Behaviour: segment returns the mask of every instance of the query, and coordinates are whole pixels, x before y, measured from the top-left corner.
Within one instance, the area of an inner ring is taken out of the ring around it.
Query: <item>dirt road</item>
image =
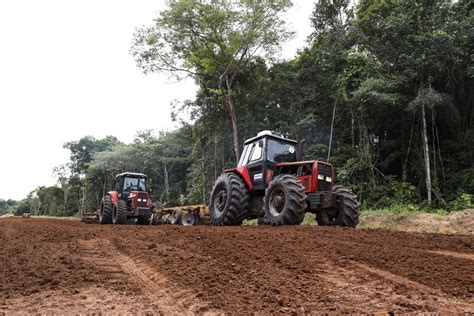
[[[304,226],[294,227],[227,227],[221,228],[202,226],[193,227],[173,226],[105,226],[58,220],[9,218],[0,220],[0,314],[21,312],[66,313],[148,313],[257,312],[405,312],[409,311],[474,312],[474,236],[421,234],[374,230],[360,230]]]

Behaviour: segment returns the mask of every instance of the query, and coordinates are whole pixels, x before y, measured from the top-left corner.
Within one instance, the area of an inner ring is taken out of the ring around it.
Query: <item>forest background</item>
[[[139,131],[131,144],[121,143],[114,135],[99,139],[89,136],[63,144],[71,153],[69,162],[54,169],[59,185],[35,188],[23,201],[0,200],[0,214],[30,212],[35,215],[69,216],[97,209],[105,192],[113,188],[114,175],[123,171],[146,172],[153,200],[171,206],[175,205],[207,203],[213,183],[224,168],[235,166],[244,140],[254,136],[261,130],[275,130],[297,140],[305,140],[305,158],[328,161],[336,167],[336,181],[348,186],[361,198],[364,210],[382,208],[434,211],[439,210],[451,211],[472,206],[474,189],[474,5],[470,0],[450,1],[373,0],[349,1],[317,1],[311,19],[313,30],[306,47],[292,60],[282,62],[275,59],[275,53],[292,33],[278,16],[292,5],[288,0],[250,1],[212,1],[173,0],[157,17],[154,25],[137,30],[130,51],[142,72],[164,72],[176,78],[192,77],[199,88],[196,98],[174,106],[172,119],[180,123],[180,127],[170,132]]]

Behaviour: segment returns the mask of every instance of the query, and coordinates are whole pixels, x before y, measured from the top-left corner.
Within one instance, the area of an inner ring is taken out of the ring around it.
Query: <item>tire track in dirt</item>
[[[457,252],[445,251],[426,251],[433,254],[451,257],[457,258],[461,259],[474,260],[474,254],[461,253]]]
[[[355,263],[355,265],[364,270],[396,284],[399,284],[405,287],[411,288],[423,295],[428,297],[427,301],[429,306],[437,310],[453,311],[453,307],[456,311],[460,311],[464,313],[471,313],[474,309],[474,304],[461,302],[451,297],[447,297],[443,292],[424,285],[401,276],[360,263]]]
[[[381,296],[392,305],[392,312],[405,312],[410,309],[415,310],[423,310],[449,312],[472,313],[474,310],[474,302],[462,302],[452,297],[448,297],[446,293],[401,276],[355,261],[349,260],[344,264],[347,266],[356,267],[360,269],[349,269],[345,267],[341,267],[338,263],[329,258],[325,258],[325,262],[320,268],[321,273],[317,275],[328,283],[327,287],[331,292],[338,293],[342,301],[351,301],[361,308],[361,312],[369,310],[368,306],[377,308]],[[309,253],[299,252],[298,256],[312,260],[321,260],[321,254],[316,255]],[[419,302],[423,302],[422,306]]]
[[[199,311],[207,310],[207,304],[199,299],[192,292],[183,290],[172,284],[165,277],[149,266],[138,257],[130,257],[125,255],[114,249],[109,240],[103,239],[79,240],[81,252],[84,260],[89,261],[96,265],[99,271],[107,275],[107,282],[112,283],[116,281],[125,279],[134,283],[138,286],[145,296],[143,299],[156,304],[160,307],[160,312],[167,314],[193,314]]]
[[[449,251],[428,250],[410,245],[400,244],[396,246],[386,245],[379,242],[373,243],[367,243],[360,240],[347,240],[347,237],[341,236],[340,238],[336,237],[332,244],[345,251],[337,251],[331,256],[333,260],[340,261],[350,260],[368,266],[397,275],[403,276],[406,280],[416,279],[416,283],[444,292],[446,297],[457,296],[465,290],[460,290],[461,286],[472,292],[473,288],[469,281],[474,275],[464,275],[464,272],[457,269],[454,264],[465,265],[467,260],[471,260],[474,255],[464,253]],[[434,274],[440,275],[443,274],[450,275],[450,278],[445,278],[442,285],[435,280],[440,276],[433,277]],[[423,268],[428,265],[432,268],[428,271]],[[303,257],[305,252],[301,252]],[[437,265],[432,263],[437,261]],[[331,244],[325,244],[326,247]],[[436,260],[433,255],[436,255]]]

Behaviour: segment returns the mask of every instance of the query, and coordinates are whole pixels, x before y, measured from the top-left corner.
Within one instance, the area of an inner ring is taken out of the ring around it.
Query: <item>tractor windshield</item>
[[[267,159],[276,163],[283,162],[294,162],[297,160],[296,155],[296,150],[294,145],[290,143],[283,143],[269,138],[268,142],[268,146]]]
[[[145,183],[145,179],[143,178],[134,178],[126,177],[124,180],[124,191],[136,190],[139,191],[146,191]]]

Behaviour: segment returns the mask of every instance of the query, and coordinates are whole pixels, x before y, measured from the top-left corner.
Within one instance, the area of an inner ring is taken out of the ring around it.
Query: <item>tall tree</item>
[[[264,55],[269,59],[273,56],[282,41],[291,36],[279,14],[289,8],[292,4],[290,0],[220,0],[210,1],[188,0],[171,0],[168,4],[168,8],[160,13],[153,26],[139,29],[135,35],[131,52],[135,58],[138,66],[145,72],[167,72],[179,78],[191,75],[199,85],[216,95],[222,102],[230,116],[233,134],[233,143],[236,159],[240,157],[239,133],[234,88],[240,75],[257,56]]]
[[[439,94],[432,85],[437,79],[448,78],[453,70],[452,65],[459,56],[459,52],[454,44],[456,32],[463,32],[463,29],[449,28],[458,23],[452,19],[452,2],[448,0],[422,1],[403,0],[399,1],[369,0],[362,0],[357,8],[357,17],[355,24],[360,31],[362,46],[371,54],[375,55],[383,64],[386,70],[411,86],[411,105],[419,104],[421,127],[423,157],[425,173],[425,179],[428,202],[430,205],[432,189],[429,141],[426,120],[426,110],[427,102],[421,100],[426,96]]]

